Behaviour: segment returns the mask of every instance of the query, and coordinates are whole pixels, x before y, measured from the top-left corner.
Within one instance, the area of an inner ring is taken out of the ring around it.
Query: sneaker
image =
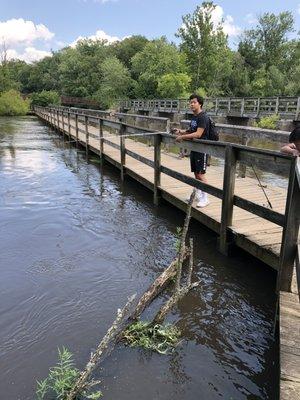
[[[207,198],[205,199],[201,199],[201,200],[197,202],[196,207],[198,208],[202,208],[208,206],[210,203],[208,199]]]
[[[200,202],[202,198],[202,191],[198,189],[196,190],[195,201]],[[187,202],[189,202],[190,198],[191,197],[188,197],[184,200]]]

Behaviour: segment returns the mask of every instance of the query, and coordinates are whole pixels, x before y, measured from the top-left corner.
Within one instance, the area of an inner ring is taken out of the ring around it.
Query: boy
[[[289,144],[284,146],[281,148],[281,152],[282,152],[289,155],[300,156],[300,127],[296,127],[291,133],[289,137]]]
[[[190,107],[193,113],[193,116],[191,120],[189,130],[182,130],[178,129],[174,131],[178,135],[175,141],[181,142],[182,140],[197,139],[208,139],[209,135],[209,118],[206,114],[202,109],[203,103],[203,98],[196,94],[192,94],[189,99],[190,99]],[[195,178],[207,184],[207,180],[205,176],[207,163],[208,154],[191,151],[190,155],[191,171],[194,172]],[[196,193],[197,207],[206,207],[209,203],[208,197],[206,193],[198,189]]]

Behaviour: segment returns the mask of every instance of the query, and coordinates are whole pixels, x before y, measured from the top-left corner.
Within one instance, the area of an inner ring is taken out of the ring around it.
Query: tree
[[[147,44],[142,51],[136,54],[132,59],[132,68],[134,77],[138,82],[138,84],[135,95],[139,97],[156,97],[159,78],[168,73],[178,73],[185,72],[186,68],[185,69],[184,59],[174,44],[169,44],[165,38],[161,38],[152,41]]]
[[[194,89],[200,86],[204,88],[210,94],[224,93],[223,85],[230,73],[231,65],[231,53],[227,43],[227,37],[224,33],[222,23],[214,24],[212,15],[216,7],[212,2],[203,2],[202,5],[197,7],[193,14],[188,14],[182,18],[183,22],[176,35],[181,39],[180,49],[186,55],[189,71],[192,77],[192,88]]]
[[[102,78],[99,90],[94,94],[93,98],[97,100],[104,108],[108,108],[113,105],[116,100],[126,97],[128,91],[131,83],[130,75],[128,70],[115,56],[106,58],[101,65],[101,72]]]
[[[26,115],[29,110],[30,101],[27,99],[23,99],[18,91],[11,89],[11,90],[4,92],[0,95],[0,116],[11,116]]]
[[[174,99],[187,97],[187,93],[191,80],[190,76],[186,74],[182,73],[170,73],[161,76],[158,81],[158,88],[157,90],[159,95],[163,98],[169,98]]]
[[[55,91],[47,91],[43,90],[42,92],[38,93],[33,93],[31,97],[31,104],[33,105],[37,105],[45,107],[49,105],[59,105],[60,103],[60,98],[59,94]]]
[[[265,13],[259,17],[257,26],[253,29],[245,31],[242,39],[239,45],[239,52],[244,57],[247,64],[253,68],[257,68],[265,65],[267,69],[272,65],[282,65],[285,45],[288,41],[287,36],[288,33],[293,31],[294,20],[291,12],[283,12],[278,15],[271,13]]]
[[[145,45],[149,42],[147,38],[143,36],[139,35],[135,35],[120,41],[119,41],[114,44],[112,44],[115,54],[120,61],[129,69],[131,69],[131,61],[135,54],[140,52],[144,49]]]

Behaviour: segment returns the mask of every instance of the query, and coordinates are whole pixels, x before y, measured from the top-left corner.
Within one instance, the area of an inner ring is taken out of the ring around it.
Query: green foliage
[[[279,119],[279,116],[275,114],[273,115],[264,117],[259,120],[254,126],[266,129],[276,129],[277,127],[277,123]]]
[[[159,38],[161,39],[154,40],[148,43],[141,52],[137,53],[132,59],[132,65],[133,77],[137,80],[138,84],[135,94],[138,97],[157,97],[158,80],[164,75],[172,73],[184,73],[185,71],[184,57],[179,53],[175,45],[169,44],[165,38]]]
[[[178,328],[174,326],[169,324],[163,325],[154,325],[154,326],[147,322],[139,321],[129,326],[125,331],[123,336],[127,344],[132,347],[141,347],[148,350],[155,351],[161,354],[167,354],[171,352],[179,342],[180,336],[181,334]]]
[[[201,87],[205,96],[273,96],[286,95],[295,96],[300,95],[300,46],[299,35],[290,40],[290,33],[294,31],[294,20],[291,12],[282,12],[277,15],[270,13],[263,13],[258,19],[257,25],[252,29],[244,31],[239,40],[237,51],[229,48],[227,36],[224,32],[224,20],[216,23],[215,16],[216,5],[211,1],[205,1],[193,11],[183,17],[183,22],[176,35],[180,38],[179,46],[169,42],[164,37],[152,40],[136,35],[111,44],[104,40],[95,41],[90,39],[81,40],[74,46],[66,47],[39,61],[29,64],[19,60],[8,60],[4,57],[0,67],[0,93],[13,89],[26,93],[38,93],[44,91],[55,91],[61,95],[94,98],[105,107],[110,107],[120,98],[153,98],[162,97],[167,98],[186,97]]]
[[[211,15],[217,6],[211,2],[203,2],[201,6],[198,6],[194,12],[183,17],[183,24],[176,34],[181,40],[180,48],[186,56],[187,62],[192,79],[192,88],[195,89],[200,86],[204,88],[209,95],[222,94],[227,80],[231,70],[231,52],[227,43],[227,38],[223,30],[221,23],[215,26]]]
[[[131,61],[134,56],[138,53],[142,51],[147,43],[148,43],[148,39],[143,36],[139,35],[135,35],[118,42],[112,45],[114,48],[114,52],[117,58],[129,69],[131,69]]]
[[[170,73],[162,76],[158,79],[158,85],[157,92],[161,98],[168,98],[173,99],[180,98],[184,98],[188,96],[188,90],[191,80],[188,74],[182,73]]]
[[[74,385],[80,374],[80,372],[75,366],[72,353],[70,353],[67,349],[63,347],[62,350],[58,349],[58,364],[50,369],[48,377],[42,381],[38,381],[37,384],[36,394],[38,400],[42,400],[46,398],[45,396],[51,395],[53,397],[54,394],[56,400],[65,400],[68,393]],[[100,390],[95,392],[91,393],[86,392],[81,394],[81,398],[97,400],[102,396]]]
[[[180,244],[182,232],[182,227],[177,227],[176,230],[176,237],[175,246],[174,244],[177,253],[178,253],[180,248]]]
[[[31,97],[31,101],[32,105],[46,106],[51,105],[59,105],[60,103],[60,95],[55,91],[48,91],[44,90],[39,93],[33,93]]]
[[[114,56],[112,56],[104,60],[101,67],[101,71],[102,79],[99,90],[92,97],[101,104],[103,108],[108,108],[113,105],[115,101],[121,98],[125,98],[131,84],[131,80],[129,72],[127,68]]]
[[[11,90],[4,92],[0,95],[0,116],[14,116],[25,115],[27,114],[29,110],[30,102],[28,99],[23,99],[20,94],[20,93],[15,90],[11,89]]]

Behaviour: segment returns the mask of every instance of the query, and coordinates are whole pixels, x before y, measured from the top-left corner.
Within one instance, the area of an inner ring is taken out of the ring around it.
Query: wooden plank
[[[126,156],[125,141],[124,132],[125,134],[125,126],[122,124],[120,127],[119,133],[120,137],[120,152],[121,170],[121,179],[122,183],[124,181],[125,171]]]
[[[153,168],[154,168],[154,163],[153,161],[148,159],[148,158],[142,156],[126,148],[125,153],[126,151],[126,154],[135,159]]]
[[[229,234],[228,227],[232,225],[233,212],[234,198],[235,178],[236,170],[236,153],[232,146],[228,145],[225,152],[225,165],[223,182],[222,205],[221,221],[220,234],[220,239],[219,248],[221,252],[226,255],[228,254],[228,246],[229,242],[228,235]]]
[[[160,196],[160,192],[159,188],[161,185],[161,150],[162,136],[157,134],[154,138],[154,204],[157,205],[159,204]]]
[[[281,250],[280,259],[280,267],[277,279],[277,291],[282,290],[287,292],[291,291],[292,278],[298,240],[300,217],[299,209],[300,199],[300,189],[296,174],[297,159],[294,158],[290,171],[289,183],[285,214],[285,218]]]

